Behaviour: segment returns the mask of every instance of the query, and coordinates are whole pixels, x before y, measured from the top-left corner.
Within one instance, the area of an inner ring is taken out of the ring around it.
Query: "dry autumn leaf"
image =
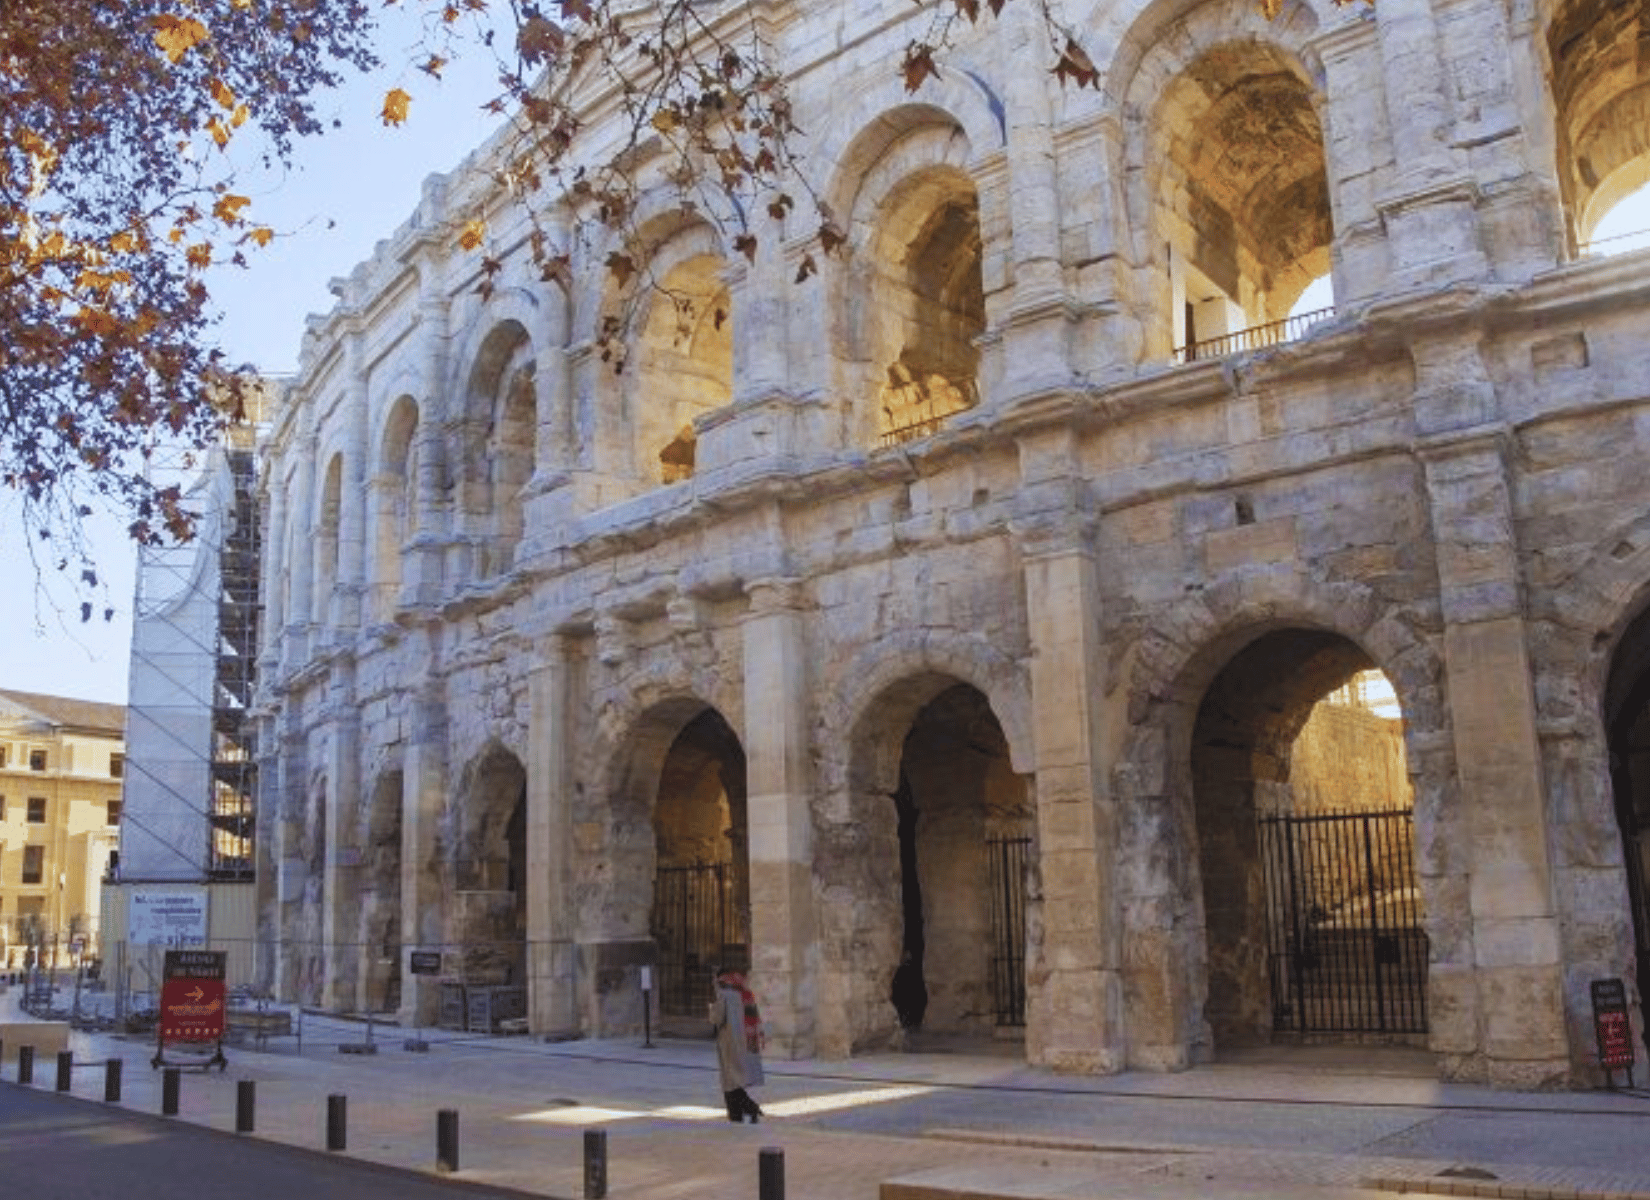
[[[459,247],[466,251],[472,251],[481,246],[485,238],[487,227],[485,221],[478,219],[471,219],[462,227],[458,239]]]
[[[404,89],[396,88],[386,93],[381,113],[382,122],[387,125],[400,125],[407,119],[411,97]]]
[[[208,31],[205,25],[195,18],[160,14],[151,19],[156,44],[173,64],[179,63],[187,52],[207,38]]]

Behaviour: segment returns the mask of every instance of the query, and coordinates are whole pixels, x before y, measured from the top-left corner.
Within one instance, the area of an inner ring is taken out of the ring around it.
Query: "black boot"
[[[724,1093],[728,1121],[735,1123],[742,1123],[744,1112],[743,1106],[740,1100],[741,1092],[736,1090]]]

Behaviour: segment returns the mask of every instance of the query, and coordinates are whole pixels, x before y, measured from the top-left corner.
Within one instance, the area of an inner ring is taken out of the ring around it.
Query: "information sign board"
[[[410,972],[415,975],[438,975],[441,971],[442,954],[438,951],[412,951],[410,955]]]
[[[221,951],[171,950],[165,955],[165,977],[162,988],[159,1038],[162,1044],[170,1042],[208,1042],[220,1040],[224,1036],[225,1016],[225,953]]]
[[[200,888],[135,889],[130,893],[128,909],[128,940],[131,945],[174,947],[206,944],[208,925],[206,891]]]
[[[1636,1058],[1632,1037],[1625,985],[1620,978],[1592,981],[1590,988],[1599,1064],[1608,1071],[1623,1069],[1627,1070],[1630,1087]]]

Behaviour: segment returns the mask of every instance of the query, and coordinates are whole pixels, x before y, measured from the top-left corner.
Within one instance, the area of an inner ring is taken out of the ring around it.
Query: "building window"
[[[119,825],[122,813],[122,801],[116,800],[107,801],[106,825],[115,826]]]
[[[5,821],[5,797],[0,794],[0,822]]]
[[[4,745],[0,745],[0,768],[4,768],[8,765],[9,759],[9,747]]]
[[[45,797],[30,797],[27,801],[27,819],[28,823],[42,824],[46,823],[47,801]]]
[[[110,757],[110,762],[109,773],[112,778],[124,778],[124,755],[119,753],[112,753]]]
[[[29,767],[31,771],[44,772],[47,768],[47,752],[42,749],[34,749],[29,752]]]
[[[43,876],[43,869],[44,847],[36,844],[23,847],[22,884],[38,884],[42,882]]]

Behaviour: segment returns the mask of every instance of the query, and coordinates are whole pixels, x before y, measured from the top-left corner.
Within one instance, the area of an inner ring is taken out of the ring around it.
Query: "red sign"
[[[1600,1065],[1607,1069],[1627,1068],[1630,1073],[1635,1063],[1636,1056],[1632,1038],[1625,986],[1620,979],[1593,981],[1590,988],[1595,1028],[1595,1034]]]
[[[175,978],[164,981],[161,998],[160,1035],[165,1042],[216,1041],[224,1035],[225,1011],[225,985],[223,980]]]

